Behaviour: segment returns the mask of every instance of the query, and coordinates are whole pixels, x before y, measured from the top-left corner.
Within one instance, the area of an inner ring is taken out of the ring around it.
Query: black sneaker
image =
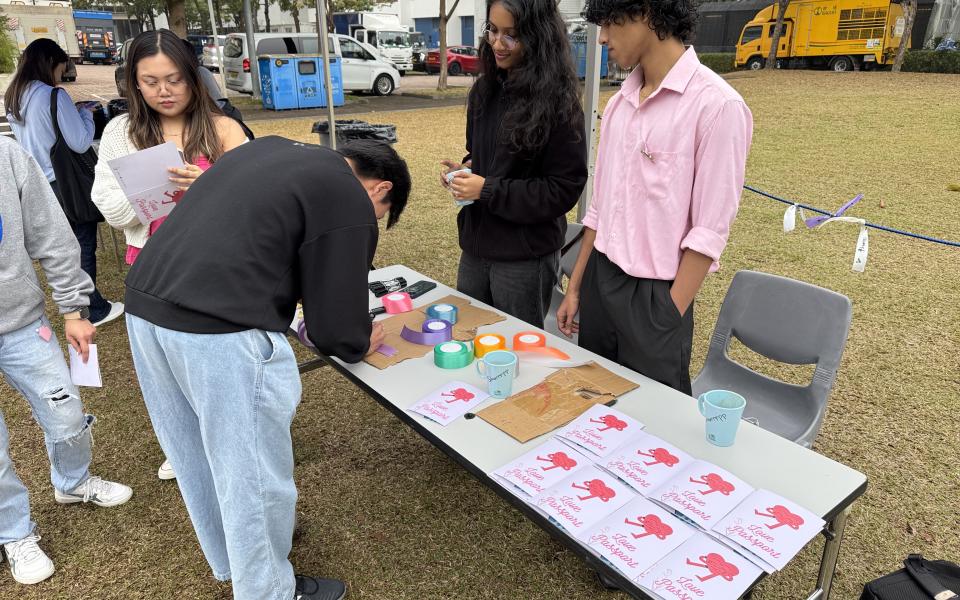
[[[295,575],[296,583],[295,592],[293,600],[341,600],[346,597],[346,586],[341,580],[314,578],[309,576]]]

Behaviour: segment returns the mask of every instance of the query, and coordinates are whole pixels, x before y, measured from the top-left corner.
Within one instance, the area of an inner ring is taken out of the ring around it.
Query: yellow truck
[[[905,25],[901,3],[889,0],[793,0],[786,9],[777,52],[778,66],[799,68],[810,67],[826,67],[835,71],[847,71],[892,63],[904,32]],[[778,4],[773,4],[762,10],[743,28],[736,50],[735,66],[756,69],[762,68],[769,53],[772,35],[777,22]]]

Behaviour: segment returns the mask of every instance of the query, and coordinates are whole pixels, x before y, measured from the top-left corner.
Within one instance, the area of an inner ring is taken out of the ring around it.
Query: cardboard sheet
[[[596,404],[607,404],[616,398],[636,388],[638,384],[623,378],[592,362],[587,365],[562,369],[552,374],[542,382],[499,403],[482,410],[477,415],[522,443],[549,432],[570,422]]]
[[[403,339],[400,335],[404,325],[412,329],[419,330],[426,317],[426,306],[406,313],[395,315],[379,322],[384,326],[385,336],[384,343],[396,349],[397,353],[389,357],[377,352],[363,360],[367,363],[382,370],[409,359],[422,357],[433,350],[432,346],[414,344]],[[458,307],[458,322],[454,325],[453,332],[454,339],[465,342],[470,341],[476,336],[479,327],[505,321],[506,317],[492,311],[474,306],[466,298],[450,295],[430,304],[448,303]]]

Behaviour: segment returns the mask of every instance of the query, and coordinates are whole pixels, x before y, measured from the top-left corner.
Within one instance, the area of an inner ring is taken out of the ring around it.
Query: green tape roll
[[[459,369],[470,365],[473,360],[473,353],[465,343],[458,341],[451,341],[439,344],[434,347],[434,362],[436,366],[445,369]]]

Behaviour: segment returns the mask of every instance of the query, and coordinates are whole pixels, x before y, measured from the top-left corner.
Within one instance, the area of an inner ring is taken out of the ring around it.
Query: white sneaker
[[[165,460],[158,470],[157,475],[160,480],[170,480],[176,478],[176,474],[169,460]]]
[[[125,307],[122,302],[108,302],[111,306],[110,310],[104,318],[96,322],[91,323],[96,327],[101,326],[120,317],[124,313]]]
[[[38,583],[48,578],[54,574],[55,568],[53,563],[50,559],[37,544],[41,537],[36,534],[32,534],[20,540],[4,544],[4,549],[10,564],[10,569],[13,577],[18,583],[30,585]]]
[[[120,505],[128,501],[134,493],[130,487],[118,483],[107,481],[95,476],[91,476],[83,483],[67,494],[55,489],[55,501],[62,504],[81,503],[91,502],[100,507],[110,507]]]

